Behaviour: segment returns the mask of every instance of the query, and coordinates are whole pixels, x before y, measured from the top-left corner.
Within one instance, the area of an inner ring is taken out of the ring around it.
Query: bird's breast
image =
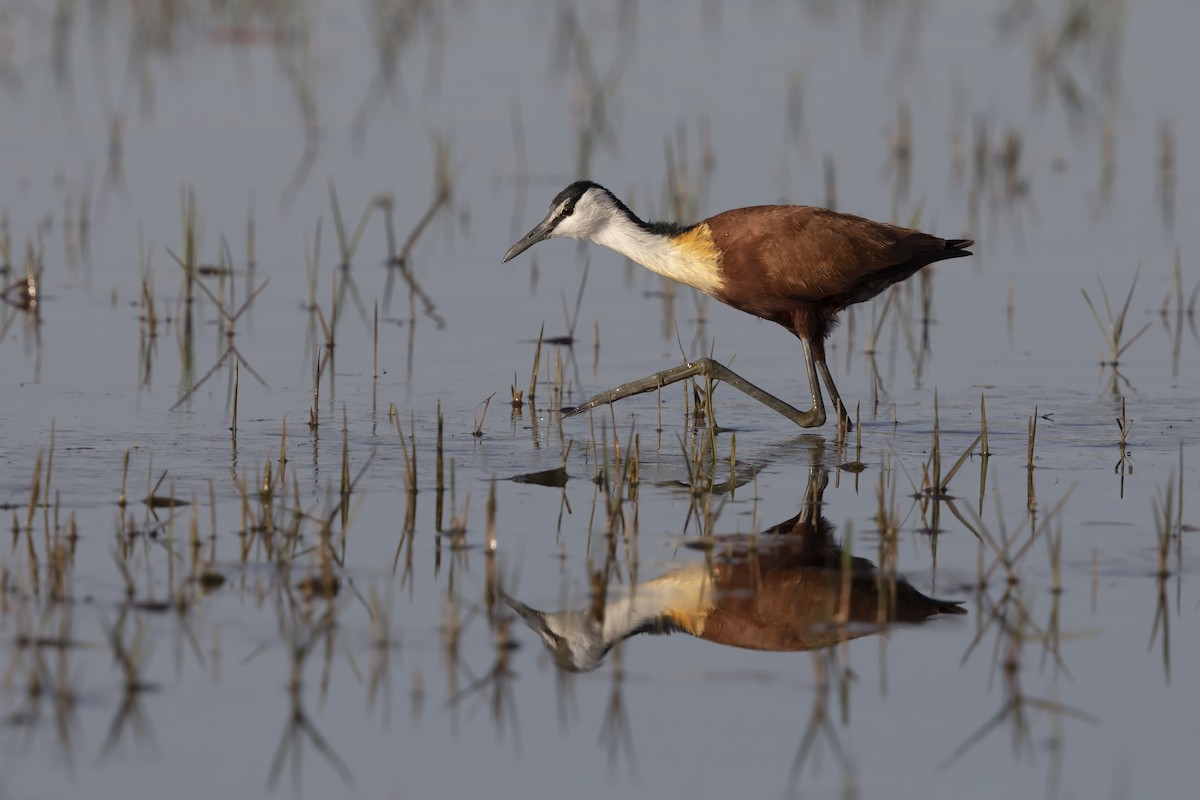
[[[709,226],[705,223],[700,223],[672,237],[670,243],[673,250],[669,277],[693,287],[709,295],[717,295],[724,290],[726,283],[722,267],[723,253],[715,242]]]

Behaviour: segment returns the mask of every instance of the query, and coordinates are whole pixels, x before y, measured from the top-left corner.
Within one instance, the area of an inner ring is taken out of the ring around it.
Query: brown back
[[[722,267],[727,285],[718,299],[742,310],[777,322],[794,310],[816,305],[829,315],[851,304],[864,301],[934,261],[971,255],[965,248],[973,243],[966,240],[945,240],[915,230],[811,206],[776,205],[743,208],[724,212],[706,220],[714,240],[723,252]]]

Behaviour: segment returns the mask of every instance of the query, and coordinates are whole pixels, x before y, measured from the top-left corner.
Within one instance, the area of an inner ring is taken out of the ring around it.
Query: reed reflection
[[[503,598],[542,639],[561,669],[574,672],[595,670],[615,644],[641,633],[662,634],[682,632],[723,645],[765,651],[796,652],[814,650],[884,630],[889,624],[918,622],[939,614],[966,614],[960,603],[926,596],[901,577],[879,571],[872,561],[846,553],[834,536],[835,528],[819,511],[829,474],[824,467],[812,467],[799,514],[756,535],[715,537],[709,559],[683,565],[635,587],[629,594],[585,609],[553,612],[538,611],[504,594]]]

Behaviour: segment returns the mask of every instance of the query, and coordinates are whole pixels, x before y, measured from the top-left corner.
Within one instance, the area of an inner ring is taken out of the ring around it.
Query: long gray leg
[[[828,470],[822,465],[815,463],[810,465],[809,472],[809,479],[804,494],[800,513],[797,521],[801,524],[815,524],[819,517],[823,494],[828,482],[829,475]]]
[[[806,339],[801,339],[802,346],[805,362],[806,372],[810,388],[812,411],[819,420],[815,426],[823,424],[826,419],[825,408],[817,377],[811,343]]]
[[[847,430],[851,429],[850,417],[843,401],[841,401],[840,395],[835,385],[831,374],[825,361],[818,361],[817,366],[828,392],[832,404],[835,409],[840,409],[841,416]]]
[[[827,419],[817,380],[814,362],[808,342],[803,341],[807,371],[813,400],[813,407],[807,411],[801,411],[753,384],[720,363],[710,358],[702,358],[602,392],[576,407],[564,409],[564,417],[574,416],[634,395],[657,390],[662,387],[699,375],[724,382],[757,400],[801,427],[809,428],[821,426]]]

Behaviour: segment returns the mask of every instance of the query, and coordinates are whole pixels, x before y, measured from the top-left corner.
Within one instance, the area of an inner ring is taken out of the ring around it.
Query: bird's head
[[[582,240],[594,239],[597,233],[603,229],[615,215],[628,212],[607,189],[590,181],[576,181],[560,192],[550,205],[548,215],[527,234],[512,246],[504,256],[503,262],[507,262],[538,242],[551,237],[561,237]]]

